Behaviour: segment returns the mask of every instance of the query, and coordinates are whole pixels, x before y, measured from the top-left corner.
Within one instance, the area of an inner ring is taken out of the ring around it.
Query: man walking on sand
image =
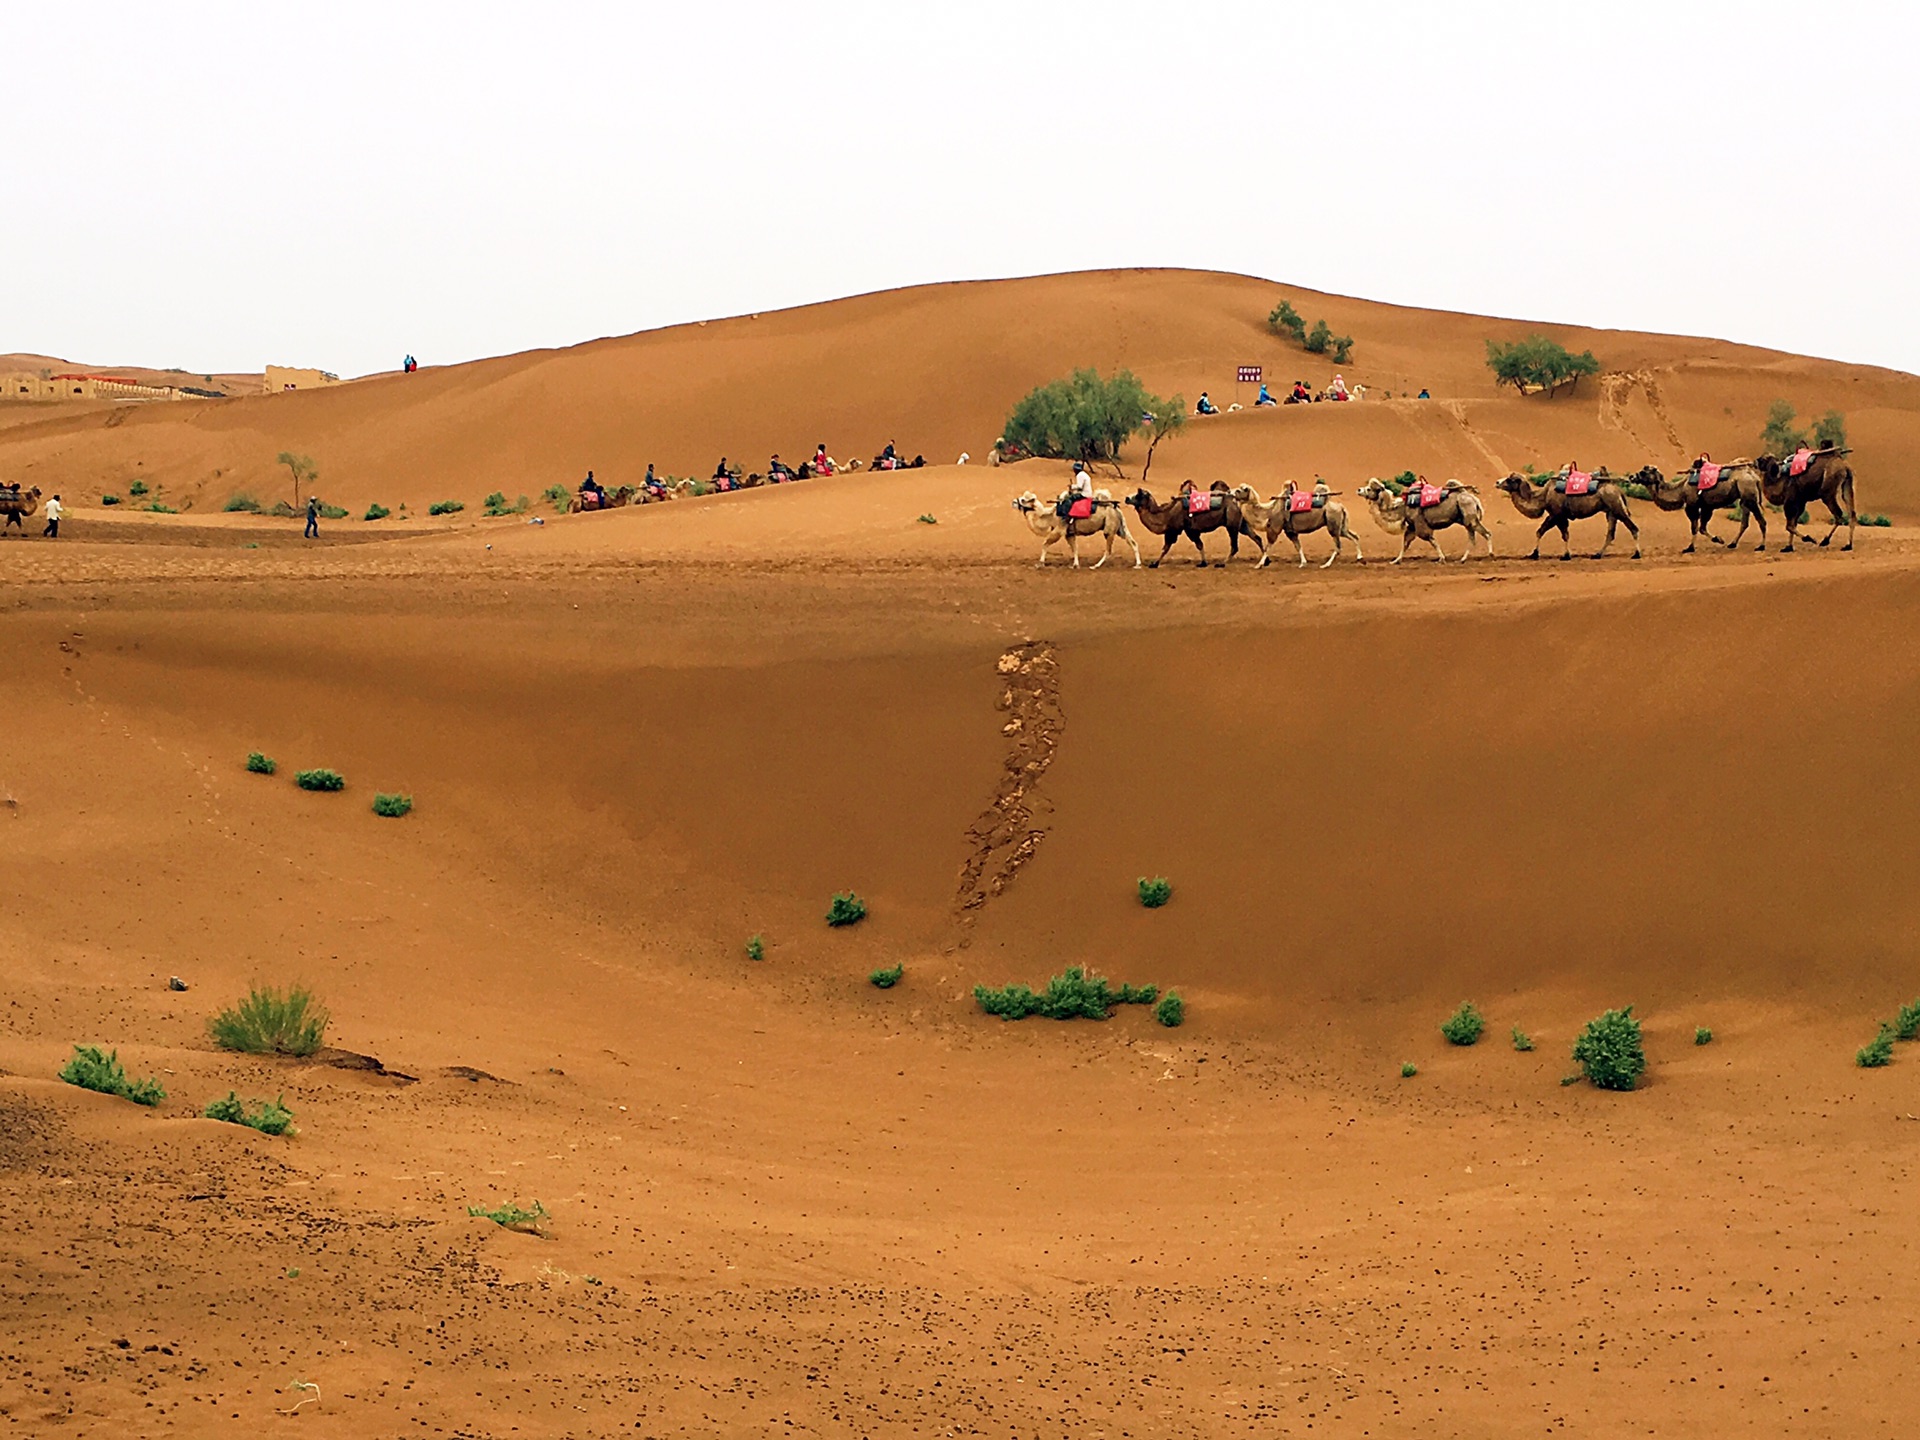
[[[316,496],[310,495],[306,508],[306,517],[304,538],[318,538],[319,501]]]
[[[43,534],[47,538],[58,538],[58,528],[63,509],[61,497],[56,493],[49,500],[45,508],[46,524]]]

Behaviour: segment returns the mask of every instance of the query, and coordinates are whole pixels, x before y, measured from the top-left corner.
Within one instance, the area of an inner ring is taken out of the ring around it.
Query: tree
[[[1820,448],[1845,449],[1847,444],[1845,417],[1836,410],[1831,410],[1815,422],[1814,433],[1816,445]]]
[[[1040,457],[1075,458],[1087,461],[1115,461],[1125,441],[1144,426],[1166,434],[1179,427],[1169,418],[1177,414],[1184,421],[1184,401],[1179,396],[1168,402],[1151,395],[1130,371],[1124,370],[1105,380],[1092,368],[1078,370],[1070,377],[1035,388],[1018,403],[1002,430],[1006,441]]]
[[[1808,434],[1795,426],[1796,412],[1793,406],[1785,400],[1776,400],[1771,406],[1760,439],[1761,446],[1764,453],[1784,458],[1808,443]]]
[[[1319,319],[1302,342],[1307,352],[1314,354],[1325,354],[1333,340],[1331,329],[1323,319]]]
[[[1512,384],[1522,395],[1534,390],[1546,390],[1551,397],[1563,384],[1577,385],[1579,376],[1598,374],[1601,366],[1590,350],[1574,355],[1551,338],[1537,335],[1504,345],[1490,339],[1486,342],[1487,364],[1500,384]]]
[[[1306,334],[1305,322],[1288,300],[1282,299],[1268,316],[1268,324],[1275,334],[1290,334],[1297,343],[1304,343]]]
[[[277,463],[286,466],[291,473],[295,504],[299,504],[301,487],[303,483],[310,486],[318,479],[318,473],[314,461],[308,456],[294,454],[288,451],[282,451],[277,457]]]
[[[1187,422],[1186,406],[1183,395],[1177,394],[1159,406],[1150,417],[1146,426],[1150,438],[1141,474],[1141,485],[1145,485],[1157,447],[1165,438],[1182,430]]]
[[[1337,336],[1332,338],[1333,353],[1332,357],[1333,363],[1344,366],[1351,362],[1351,351],[1354,340],[1349,336]]]

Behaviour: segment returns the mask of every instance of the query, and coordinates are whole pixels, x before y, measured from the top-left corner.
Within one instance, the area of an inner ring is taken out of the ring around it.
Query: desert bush
[[[175,508],[157,500],[139,508],[148,513],[167,514],[176,514],[180,512]]]
[[[461,512],[465,509],[464,502],[449,499],[431,503],[429,507],[429,516],[438,516],[454,514]]]
[[[344,789],[344,777],[338,772],[325,767],[295,772],[295,784],[303,790],[325,792],[336,792]]]
[[[1182,397],[1165,400],[1150,394],[1131,371],[1123,370],[1104,380],[1094,368],[1083,368],[1068,378],[1034,388],[1017,404],[1001,430],[1006,441],[1040,457],[1108,461],[1116,459],[1126,441],[1155,417],[1172,410],[1185,411]]]
[[[1418,481],[1418,475],[1413,470],[1406,470],[1388,479],[1385,483],[1397,494],[1401,493]]]
[[[561,513],[566,513],[571,505],[572,495],[565,485],[557,483],[548,487],[542,494],[542,499],[546,500],[552,508]]]
[[[1607,1011],[1589,1022],[1573,1047],[1573,1058],[1581,1067],[1586,1079],[1599,1089],[1631,1091],[1646,1067],[1640,1022],[1631,1015],[1633,1006]]]
[[[1353,338],[1349,336],[1334,336],[1331,341],[1332,347],[1331,360],[1338,365],[1345,365],[1351,363]],[[1387,398],[1391,398],[1390,391]]]
[[[750,961],[760,961],[764,959],[765,949],[763,937],[756,933],[748,938],[745,945],[745,953]]]
[[[1411,1062],[1404,1062],[1400,1068],[1400,1074],[1402,1078],[1412,1078],[1418,1075],[1417,1066]]]
[[[1173,888],[1165,877],[1152,878],[1140,877],[1137,883],[1137,891],[1140,904],[1149,909],[1162,907],[1169,901]]]
[[[889,989],[896,985],[902,977],[904,972],[903,964],[897,964],[889,968],[877,968],[870,973],[868,978],[871,984],[880,989]]]
[[[1277,335],[1290,335],[1298,343],[1304,343],[1306,335],[1306,323],[1288,300],[1282,299],[1268,315],[1269,328]]]
[[[292,1130],[292,1112],[284,1105],[282,1097],[270,1102],[260,1101],[251,1110],[231,1089],[227,1097],[210,1102],[202,1112],[205,1118],[242,1125],[272,1136],[285,1135]]]
[[[1846,424],[1844,415],[1836,410],[1831,410],[1814,422],[1814,444],[1820,448],[1844,448],[1847,444]]]
[[[246,770],[251,773],[273,776],[277,769],[277,762],[264,754],[256,751],[249,754],[246,761]]]
[[[223,506],[223,511],[229,513],[259,513],[262,508],[261,502],[255,497],[241,491],[230,496]]]
[[[389,508],[377,503],[372,503],[368,508],[363,517],[364,521],[375,521],[388,518],[392,513]]]
[[[924,513],[918,517],[918,523],[933,525],[938,523],[937,517],[930,513]]]
[[[1118,1004],[1153,1004],[1159,996],[1158,986],[1153,985],[1137,986],[1123,983],[1114,994]]]
[[[1885,513],[1870,515],[1861,513],[1856,516],[1858,522],[1861,526],[1886,528],[1891,527],[1893,523]]]
[[[531,1209],[521,1208],[516,1200],[492,1209],[481,1206],[468,1206],[468,1216],[489,1219],[501,1227],[516,1230],[538,1232],[542,1224],[550,1217],[541,1202],[536,1199]]]
[[[1764,453],[1784,458],[1810,441],[1807,433],[1795,426],[1796,411],[1790,403],[1784,400],[1775,400],[1770,407],[1767,420],[1761,433],[1760,444]]]
[[[1116,990],[1103,977],[1088,974],[1082,967],[1072,967],[1050,979],[1045,991],[1037,993],[1022,983],[998,988],[975,986],[974,996],[984,1012],[1010,1021],[1036,1015],[1058,1020],[1077,1018],[1106,1019],[1117,1004],[1152,1004],[1157,988],[1122,985]]]
[[[1481,1038],[1485,1026],[1484,1016],[1470,1003],[1464,1003],[1440,1025],[1445,1038],[1452,1044],[1458,1046],[1472,1046]]]
[[[1856,1064],[1862,1068],[1879,1068],[1890,1064],[1896,1031],[1891,1023],[1883,1022],[1875,1039],[1856,1053]]]
[[[276,1053],[303,1057],[320,1049],[330,1016],[304,987],[294,986],[284,993],[255,986],[240,1004],[223,1010],[208,1022],[209,1033],[215,1044],[223,1049],[254,1054]]]
[[[135,498],[143,497],[149,493],[149,488],[144,480],[136,479],[130,483],[128,490],[130,495]]]
[[[117,495],[102,495],[99,502],[103,505],[118,505],[121,498]]]
[[[1895,1038],[1902,1041],[1911,1041],[1920,1035],[1920,998],[1900,1007],[1893,1022]]]
[[[93,1091],[123,1098],[144,1106],[157,1106],[165,1097],[165,1089],[154,1078],[134,1079],[128,1077],[117,1057],[117,1050],[105,1053],[95,1046],[76,1046],[75,1051],[58,1073],[58,1078],[67,1083]]]
[[[338,520],[347,518],[349,512],[346,508],[323,502],[318,507],[319,517],[331,520]]]
[[[1711,1029],[1704,1026],[1697,1026],[1694,1035],[1694,1045],[1703,1046],[1711,1043],[1714,1037]]]
[[[1333,337],[1331,328],[1323,318],[1316,321],[1302,342],[1305,350],[1309,353],[1318,355],[1326,353],[1330,347]]]
[[[376,793],[372,803],[373,812],[377,815],[386,818],[399,818],[409,813],[413,807],[413,802],[410,796],[400,794]]]
[[[1535,1048],[1533,1040],[1516,1025],[1511,1030],[1511,1040],[1514,1050],[1520,1052],[1530,1052]]]
[[[864,919],[867,913],[866,903],[853,892],[833,895],[825,921],[831,927],[842,927],[854,924]]]
[[[277,500],[267,513],[277,518],[294,518],[302,513],[286,500]]]
[[[490,516],[497,516],[507,513],[507,502],[503,492],[497,490],[488,494],[483,501],[485,512]]]
[[[1530,389],[1542,389],[1553,395],[1564,383],[1576,386],[1580,376],[1597,374],[1601,367],[1590,350],[1574,355],[1557,342],[1539,334],[1504,345],[1492,340],[1486,341],[1487,365],[1494,373],[1498,384],[1510,384],[1523,394]]]
[[[1184,1000],[1176,993],[1170,992],[1160,999],[1153,1012],[1156,1022],[1168,1028],[1178,1028],[1184,1021]]]

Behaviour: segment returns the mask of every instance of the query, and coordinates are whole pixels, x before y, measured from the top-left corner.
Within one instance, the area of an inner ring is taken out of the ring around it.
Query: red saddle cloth
[[[1295,489],[1290,495],[1288,508],[1290,513],[1295,514],[1307,513],[1314,508],[1314,496],[1312,492]]]
[[[1447,492],[1441,487],[1423,482],[1416,486],[1410,487],[1406,492],[1406,497],[1415,508],[1423,509],[1438,505],[1445,497]]]
[[[1581,496],[1591,493],[1593,486],[1593,478],[1591,473],[1572,470],[1566,478],[1564,492],[1570,496]]]
[[[1716,464],[1707,463],[1700,466],[1698,473],[1698,488],[1702,491],[1714,488],[1719,482],[1723,467]]]
[[[1186,495],[1186,509],[1189,514],[1205,513],[1215,508],[1214,503],[1218,497],[1214,492],[1196,490]]]
[[[1094,512],[1094,502],[1092,498],[1083,496],[1073,500],[1069,510],[1069,516],[1073,519],[1081,519],[1090,518]]]
[[[1809,466],[1813,455],[1809,449],[1803,446],[1797,450],[1791,459],[1789,467],[1789,474],[1796,477],[1804,474]]]

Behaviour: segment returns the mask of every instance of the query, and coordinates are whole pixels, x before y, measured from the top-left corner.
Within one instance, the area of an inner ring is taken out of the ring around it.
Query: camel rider
[[[1068,489],[1058,500],[1056,510],[1061,519],[1068,518],[1074,501],[1081,499],[1091,499],[1093,493],[1092,476],[1082,461],[1076,460],[1073,465],[1073,472]]]
[[[783,483],[794,478],[792,470],[781,461],[776,452],[771,456],[769,468],[769,479],[774,483]]]
[[[812,463],[816,474],[823,475],[832,475],[835,468],[822,441],[817,447]]]
[[[1220,412],[1211,400],[1208,392],[1203,391],[1196,405],[1196,414],[1204,416],[1216,415]]]
[[[1267,384],[1263,382],[1260,387],[1256,402],[1256,408],[1273,406],[1278,404],[1271,394]]]
[[[580,483],[579,490],[582,494],[591,493],[598,497],[604,497],[604,489],[595,478],[593,472],[589,470],[584,480]]]

